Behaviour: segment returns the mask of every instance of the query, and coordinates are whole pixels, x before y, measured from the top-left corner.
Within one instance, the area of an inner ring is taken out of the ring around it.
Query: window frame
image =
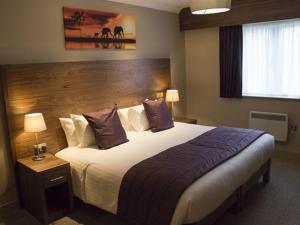
[[[271,96],[267,95],[253,94],[248,94],[244,93],[244,90],[242,86],[242,96],[243,98],[247,98],[251,99],[252,98],[269,99],[286,100],[295,100],[299,101],[300,99],[300,89],[299,92],[299,97],[286,96],[276,95]],[[282,20],[266,22],[256,23],[251,23],[254,24],[268,24],[284,22],[293,21],[300,21],[300,18],[297,18],[293,19]],[[243,63],[242,67],[244,72],[244,61],[243,59]],[[299,71],[299,78],[300,76],[300,69]],[[299,65],[300,63],[300,57],[299,59]],[[242,76],[244,75],[243,73]],[[243,83],[244,85],[244,82]]]

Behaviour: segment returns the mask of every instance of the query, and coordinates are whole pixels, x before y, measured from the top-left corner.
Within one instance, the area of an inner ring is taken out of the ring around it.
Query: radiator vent
[[[285,142],[287,141],[288,133],[288,115],[286,114],[263,112],[251,111],[250,114],[249,123],[249,127],[252,129],[256,129],[265,131],[273,135],[277,141]]]

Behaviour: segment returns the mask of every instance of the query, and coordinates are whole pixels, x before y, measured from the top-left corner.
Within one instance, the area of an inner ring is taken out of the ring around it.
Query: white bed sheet
[[[124,175],[132,166],[145,159],[155,155],[168,148],[188,141],[214,128],[212,127],[180,123],[175,123],[175,127],[165,131],[154,133],[150,131],[140,132],[127,132],[127,136],[130,141],[126,143],[108,150],[99,151],[96,146],[85,148],[67,148],[57,153],[56,156],[70,162],[71,166],[74,194],[85,202],[110,212],[116,215],[117,210],[118,196],[121,182]],[[178,225],[198,222],[214,210],[254,173],[270,158],[274,147],[274,139],[271,135],[265,134],[239,154],[203,176],[188,188],[181,197],[177,205],[172,221],[172,225]]]

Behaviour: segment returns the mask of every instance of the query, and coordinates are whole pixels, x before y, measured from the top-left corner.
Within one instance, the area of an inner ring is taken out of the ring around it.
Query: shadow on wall
[[[9,166],[6,148],[5,142],[4,131],[4,123],[3,112],[1,108],[0,115],[0,121],[1,119],[0,126],[0,196],[2,196],[7,190],[8,186]],[[0,87],[0,100],[2,104],[2,94],[1,96],[2,91]]]
[[[3,143],[1,143],[0,142],[1,147],[0,145],[0,196],[1,196],[7,191],[8,185],[8,166],[9,168],[7,161],[8,163],[8,160],[4,151]],[[2,142],[2,138],[1,141]]]
[[[14,181],[13,176],[11,164],[11,160],[8,153],[7,148],[5,125],[4,114],[3,108],[1,106],[0,113],[0,207],[9,203],[10,202],[14,201],[14,195],[13,197],[11,193],[8,193],[9,189],[13,189],[14,184],[13,179]],[[0,85],[0,104],[3,106],[2,90]]]

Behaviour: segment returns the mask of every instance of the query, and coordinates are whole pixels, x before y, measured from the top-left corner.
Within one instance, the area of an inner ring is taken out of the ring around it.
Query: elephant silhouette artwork
[[[103,29],[102,27],[102,31],[101,34],[102,32],[101,38],[109,38],[109,35],[112,36],[114,35],[112,34],[110,28],[106,27],[104,27]],[[98,32],[93,35],[96,37],[98,37],[100,33],[101,32]]]
[[[116,26],[114,29],[114,37],[113,35],[114,39],[123,39],[124,37],[124,31],[122,26]]]

